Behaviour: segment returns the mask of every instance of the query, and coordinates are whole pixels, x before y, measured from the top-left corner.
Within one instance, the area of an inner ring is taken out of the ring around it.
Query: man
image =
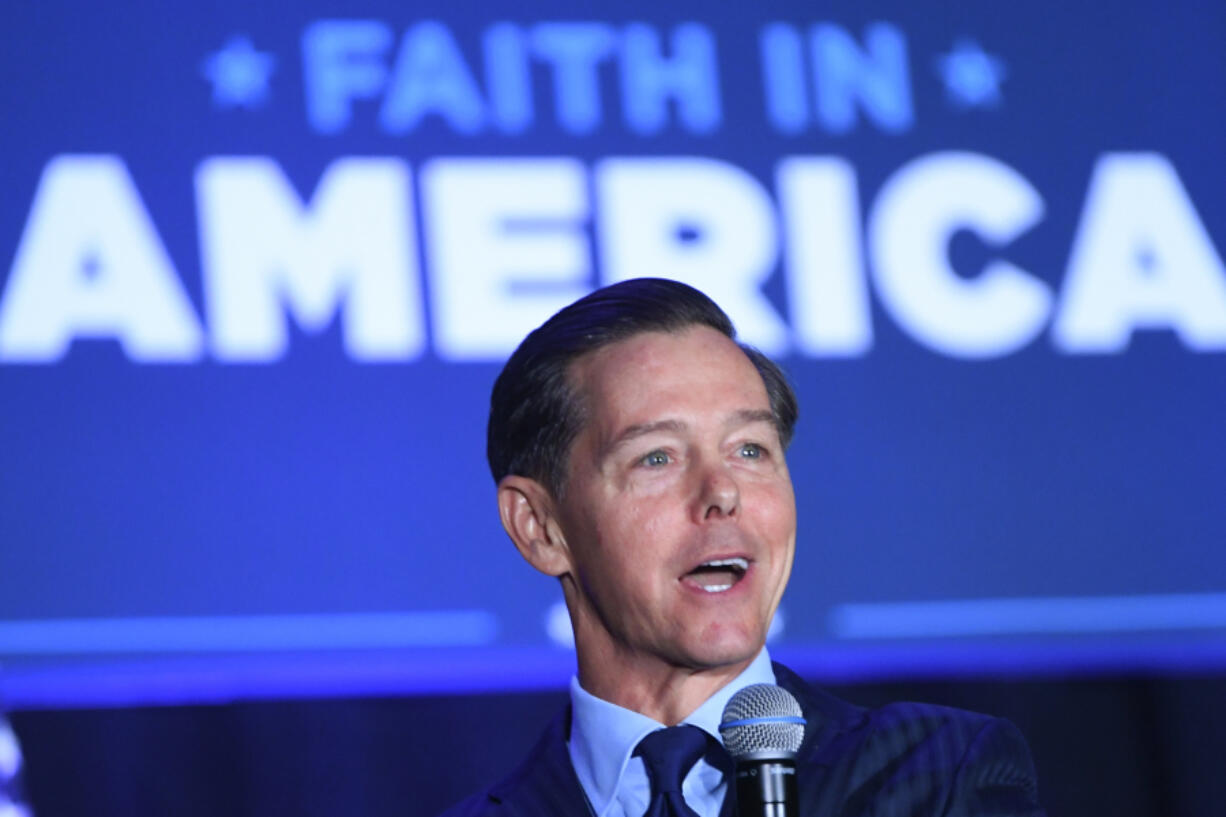
[[[554,721],[524,764],[507,780],[453,808],[449,815],[595,815],[599,817],[730,814],[729,759],[719,741],[718,725],[724,705],[736,691],[752,683],[778,683],[799,699],[808,725],[797,759],[800,813],[807,815],[1040,815],[1030,758],[1020,735],[1007,722],[943,708],[905,703],[867,712],[809,687],[765,653],[765,635],[788,579],[795,548],[796,512],[785,452],[798,413],[795,398],[780,369],[758,352],[736,344],[730,320],[708,297],[678,282],[641,278],[604,288],[564,308],[526,338],[505,366],[493,389],[487,448],[503,526],[523,557],[540,571],[559,579],[574,631],[579,673],[571,684],[571,706]]]

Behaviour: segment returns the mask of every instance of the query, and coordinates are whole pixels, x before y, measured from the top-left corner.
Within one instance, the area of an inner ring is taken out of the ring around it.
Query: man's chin
[[[735,636],[725,633],[721,637],[700,639],[689,648],[690,666],[696,669],[717,671],[733,669],[742,669],[756,657],[764,646],[764,637]]]

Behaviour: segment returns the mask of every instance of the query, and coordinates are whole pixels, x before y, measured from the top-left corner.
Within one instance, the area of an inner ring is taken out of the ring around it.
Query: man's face
[[[675,333],[646,332],[605,347],[576,362],[569,374],[587,409],[585,424],[570,450],[566,486],[557,511],[570,553],[568,596],[578,647],[619,660],[646,660],[695,669],[726,666],[750,660],[764,644],[766,631],[785,587],[793,559],[796,522],[792,486],[765,388],[757,369],[731,339],[701,325]]]

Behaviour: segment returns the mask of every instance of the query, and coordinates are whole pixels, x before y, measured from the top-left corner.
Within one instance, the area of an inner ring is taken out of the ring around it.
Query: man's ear
[[[536,480],[518,475],[508,475],[499,482],[497,492],[498,504],[502,525],[525,560],[547,575],[560,576],[572,570],[569,549],[556,514],[556,506],[551,492]]]

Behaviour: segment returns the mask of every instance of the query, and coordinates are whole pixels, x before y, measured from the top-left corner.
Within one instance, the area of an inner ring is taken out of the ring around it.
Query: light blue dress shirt
[[[570,683],[572,720],[568,751],[578,779],[597,817],[643,817],[650,800],[650,782],[642,758],[632,756],[639,741],[648,734],[666,726],[648,717],[596,697],[583,690],[575,676]],[[713,695],[681,723],[699,727],[716,738],[720,738],[718,728],[724,708],[734,693],[753,683],[777,683],[765,647],[740,675]],[[683,780],[682,793],[686,802],[700,817],[719,817],[726,787],[722,772],[701,758]]]

